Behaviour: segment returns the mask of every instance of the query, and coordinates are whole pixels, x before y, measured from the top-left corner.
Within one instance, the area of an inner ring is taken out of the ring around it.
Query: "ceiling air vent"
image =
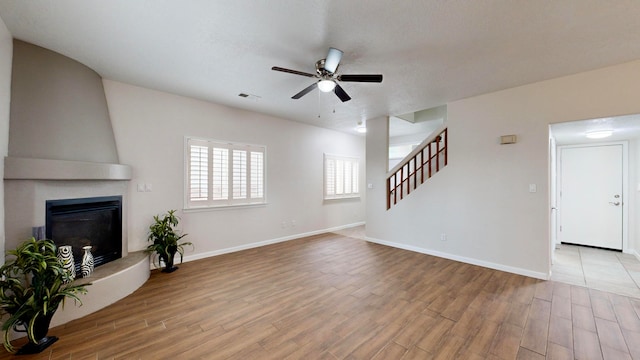
[[[239,93],[238,96],[244,98],[258,102],[261,98],[260,96],[252,94],[243,93]]]

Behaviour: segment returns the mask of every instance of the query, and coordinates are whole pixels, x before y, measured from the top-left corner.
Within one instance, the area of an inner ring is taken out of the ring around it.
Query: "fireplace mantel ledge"
[[[7,180],[131,180],[132,176],[132,171],[130,166],[121,164],[116,164],[76,161],[12,157],[5,157],[4,170],[4,179]]]

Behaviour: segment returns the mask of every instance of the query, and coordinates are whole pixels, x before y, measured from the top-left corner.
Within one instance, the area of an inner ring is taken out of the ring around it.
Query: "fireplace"
[[[122,257],[122,196],[108,196],[102,197],[56,200],[46,200],[46,237],[53,240],[57,246],[68,245],[72,246],[76,270],[79,275],[83,252],[82,248],[88,245],[92,246],[92,253],[94,257],[94,265],[97,267],[104,264]]]

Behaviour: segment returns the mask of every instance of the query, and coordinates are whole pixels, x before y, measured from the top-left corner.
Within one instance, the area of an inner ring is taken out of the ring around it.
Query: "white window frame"
[[[185,164],[184,177],[184,206],[185,210],[258,205],[266,204],[266,146],[237,143],[186,136],[184,143]],[[193,179],[192,168],[192,160],[200,160],[202,170],[207,173]],[[194,184],[198,183],[202,184],[201,198],[197,199],[192,196],[192,186],[192,179]],[[192,147],[206,148],[207,155],[192,158]],[[214,159],[214,151],[216,155],[216,160],[222,160],[224,166],[217,168]],[[217,180],[215,186],[213,180]],[[243,166],[238,167],[241,162]],[[217,173],[214,168],[218,169]]]
[[[351,157],[324,153],[324,163],[323,161],[324,171],[323,185],[324,189],[324,199],[329,200],[353,198],[360,198],[360,159],[356,157]]]

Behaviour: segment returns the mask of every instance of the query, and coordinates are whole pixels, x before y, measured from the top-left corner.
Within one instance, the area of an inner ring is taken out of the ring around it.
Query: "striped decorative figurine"
[[[70,282],[74,280],[76,276],[74,260],[72,249],[72,246],[68,245],[64,245],[59,247],[58,246],[58,251],[57,255],[58,259],[62,265],[69,275],[70,279],[64,283]]]
[[[92,254],[91,253],[92,246],[85,246],[83,247],[84,253],[81,265],[82,277],[89,277],[92,273],[94,269],[94,259]]]

